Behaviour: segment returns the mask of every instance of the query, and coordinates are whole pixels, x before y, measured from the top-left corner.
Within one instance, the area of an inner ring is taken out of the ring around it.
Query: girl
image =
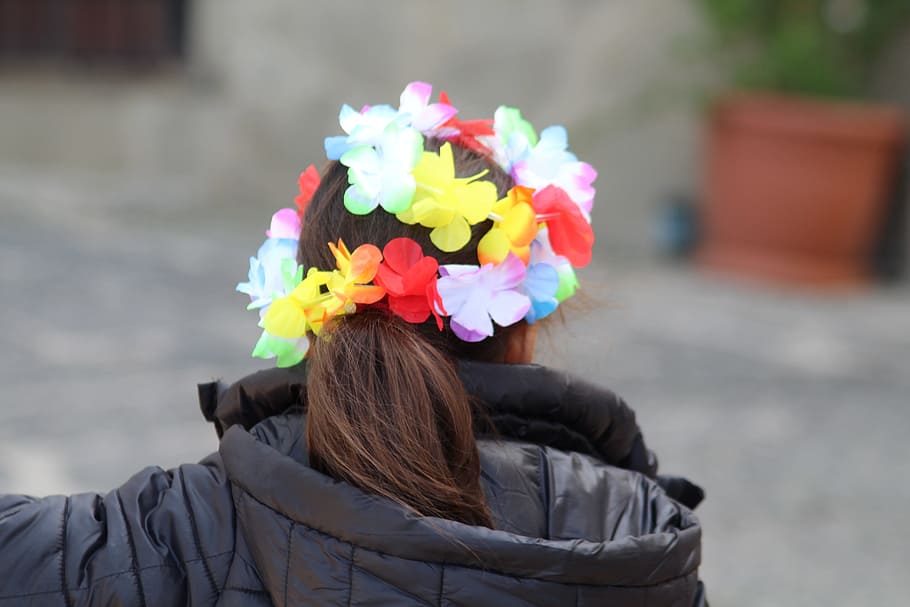
[[[330,162],[320,177],[313,168],[301,175],[297,208],[277,212],[245,284],[238,285],[258,311],[263,332],[253,355],[277,360],[278,368],[252,375],[226,388],[217,383],[199,385],[202,410],[222,438],[218,454],[174,470],[146,469],[106,496],[0,497],[0,605],[636,605],[704,605],[699,581],[700,527],[691,510],[701,498],[700,489],[680,479],[656,479],[656,461],[645,446],[633,413],[617,395],[569,375],[532,365],[537,328],[577,287],[573,269],[590,261],[593,236],[590,225],[594,170],[567,151],[564,130],[554,126],[538,135],[515,109],[500,108],[491,121],[461,121],[443,92],[440,103],[430,103],[430,85],[412,82],[402,94],[400,107],[341,108],[344,135],[325,140]]]

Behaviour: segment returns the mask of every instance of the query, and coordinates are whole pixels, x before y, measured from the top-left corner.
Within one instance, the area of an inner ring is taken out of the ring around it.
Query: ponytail
[[[339,318],[314,342],[308,367],[307,443],[312,467],[366,491],[392,499],[422,515],[444,518],[472,525],[492,527],[492,518],[480,484],[479,456],[472,428],[472,415],[468,396],[450,360],[402,319],[381,310],[369,309]]]

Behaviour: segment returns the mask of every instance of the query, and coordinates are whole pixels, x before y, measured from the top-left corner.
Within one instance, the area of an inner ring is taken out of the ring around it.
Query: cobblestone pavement
[[[614,268],[603,264],[583,275],[592,311],[569,314],[567,328],[553,328],[541,344],[542,361],[572,368],[616,389],[637,409],[649,444],[660,454],[663,471],[687,475],[707,488],[708,500],[698,509],[705,528],[703,573],[714,605],[896,605],[909,595],[910,525],[910,292],[905,288],[850,293],[834,298],[762,289],[703,276],[688,269],[649,266]],[[261,240],[253,217],[268,218],[269,207],[246,211],[163,207],[143,210],[102,200],[77,200],[61,187],[24,194],[0,178],[0,291],[5,305],[0,344],[0,491],[40,494],[110,489],[146,464],[169,466],[201,458],[216,447],[215,435],[198,414],[194,383],[218,376],[232,380],[260,366],[246,357],[258,333],[233,285],[244,277],[246,260]]]

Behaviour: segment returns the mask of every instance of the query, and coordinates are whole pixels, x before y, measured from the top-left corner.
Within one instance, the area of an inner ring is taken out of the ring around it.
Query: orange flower
[[[372,304],[383,298],[386,293],[384,288],[369,284],[375,276],[382,258],[380,250],[375,245],[363,244],[351,253],[340,238],[337,245],[328,244],[336,260],[337,270],[333,271],[328,281],[328,290],[332,296],[324,305],[326,318],[342,313],[352,313],[356,311],[356,304]]]

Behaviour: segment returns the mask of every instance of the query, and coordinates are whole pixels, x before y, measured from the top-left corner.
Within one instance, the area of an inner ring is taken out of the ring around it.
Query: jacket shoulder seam
[[[72,598],[67,589],[66,563],[67,557],[67,529],[70,500],[68,495],[65,499],[64,504],[61,521],[61,526],[60,551],[61,555],[60,560],[61,563],[60,568],[61,592],[64,602],[65,607],[72,607],[73,603]]]
[[[445,564],[442,564],[441,567],[440,578],[440,582],[438,596],[438,606],[442,607],[444,594],[445,578]]]
[[[266,590],[250,588],[234,586],[225,586],[221,592],[238,592],[246,594],[260,595],[265,596],[269,596],[269,594]]]
[[[349,568],[348,579],[349,579],[348,590],[349,590],[348,597],[347,607],[351,607],[353,603],[353,581],[356,546],[354,543],[351,543],[351,551]]]
[[[550,486],[549,479],[549,461],[545,450],[543,446],[538,446],[538,472],[540,487],[541,497],[544,509],[544,518],[545,532],[544,539],[551,539],[551,514],[550,510],[551,504]]]
[[[122,498],[118,489],[115,493],[119,508],[121,518],[125,527],[130,554],[131,564],[130,572],[132,572],[136,585],[139,601],[141,607],[147,607],[147,603],[143,585],[140,573],[141,570],[139,566],[137,550],[134,542],[132,530],[126,515]]]
[[[296,525],[296,521],[290,521],[290,524],[288,532],[288,542],[286,562],[284,585],[284,606],[287,607],[288,603],[288,591],[292,548],[293,532]]]
[[[179,469],[175,472],[179,478],[180,486],[184,504],[188,514],[193,540],[197,555],[202,561],[205,575],[211,587],[213,594],[217,596],[218,592],[218,587],[215,581],[210,567],[206,559],[202,558],[202,548],[196,518],[190,502],[183,473]]]

